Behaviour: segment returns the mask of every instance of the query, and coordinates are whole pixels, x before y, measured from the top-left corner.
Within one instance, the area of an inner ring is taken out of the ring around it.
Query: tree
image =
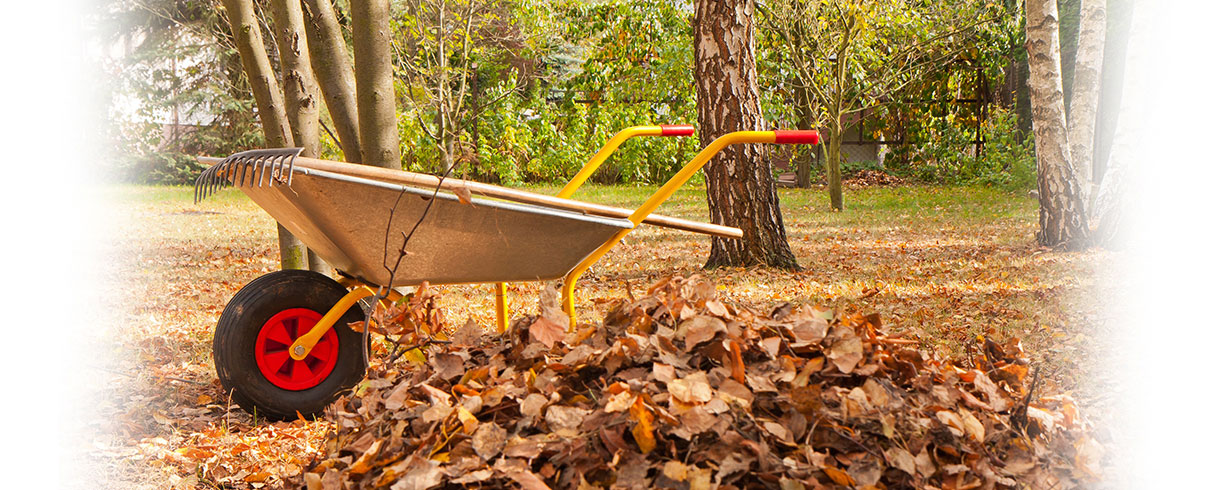
[[[1106,32],[1106,0],[1081,0],[1078,41],[1075,59],[1069,125],[1069,139],[1072,161],[1083,195],[1090,195],[1091,184],[1093,180],[1094,136],[1097,123],[1097,110],[1101,89],[1101,78]]]
[[[698,121],[703,145],[708,144],[720,135],[739,130],[764,130],[758,91],[754,41],[753,2],[746,0],[696,0],[695,5],[694,38],[694,71],[697,88]],[[773,179],[762,148],[758,145],[737,145],[722,151],[705,166],[708,205],[713,223],[738,227],[745,232],[740,240],[713,237],[706,267],[764,265],[789,269],[798,269],[798,264],[788,245]]]
[[[279,90],[274,71],[268,58],[252,0],[223,0],[235,41],[256,102],[257,110],[264,133],[266,144],[271,147],[289,147],[294,141],[283,99],[278,96]],[[307,265],[305,248],[300,241],[278,223],[277,227],[282,269],[305,269]]]
[[[414,85],[407,99],[412,105],[416,123],[437,149],[440,156],[437,171],[444,172],[453,167],[459,150],[457,146],[462,134],[472,128],[472,123],[486,108],[514,92],[521,85],[517,82],[511,87],[477,101],[474,81],[481,64],[477,53],[499,51],[498,46],[521,44],[522,40],[516,28],[506,24],[506,19],[514,17],[503,2],[480,0],[412,0],[399,26],[404,31],[407,45],[396,61],[406,80]]]
[[[1026,46],[1030,71],[1029,83],[1031,98],[1038,173],[1038,197],[1040,205],[1038,242],[1042,245],[1060,249],[1080,248],[1088,243],[1088,234],[1082,190],[1074,168],[1071,163],[1071,155],[1068,141],[1062,81],[1058,28],[1059,26],[1056,0],[1027,0],[1026,5],[1026,31],[1028,39]]]
[[[982,6],[962,2],[940,0],[919,4],[879,0],[832,0],[817,2],[794,0],[767,0],[757,3],[768,35],[783,68],[777,75],[789,90],[800,127],[820,126],[829,134],[823,145],[831,209],[840,211],[844,206],[841,181],[841,145],[847,120],[900,98],[907,90],[929,83],[934,76],[947,77],[947,68],[970,57],[969,53],[983,46],[981,27],[1001,18],[1007,11],[1001,6]],[[809,172],[806,158],[800,154],[800,180]]]
[[[313,158],[320,157],[319,87],[316,83],[307,52],[306,39],[302,9],[299,0],[272,0],[275,26],[274,33],[279,50],[286,113],[293,138],[293,145],[304,148],[301,155]],[[309,270],[325,274],[331,273],[331,267],[312,250],[306,249]]]
[[[390,50],[391,42],[390,7],[388,0],[352,0],[353,44],[355,63],[355,81],[362,163],[401,170],[393,77],[392,59]]]
[[[340,145],[346,161],[355,163],[362,162],[358,123],[354,70],[337,17],[330,0],[303,0],[307,22],[305,22],[310,62],[320,86],[328,111],[335,126]]]

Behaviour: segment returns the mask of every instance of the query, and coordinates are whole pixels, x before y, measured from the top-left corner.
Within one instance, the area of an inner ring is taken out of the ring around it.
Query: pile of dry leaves
[[[809,306],[781,305],[766,315],[722,303],[710,283],[698,276],[660,281],[641,299],[613,302],[602,326],[590,326],[569,334],[553,290],[542,295],[541,316],[520,318],[505,335],[485,335],[471,322],[450,335],[449,342],[408,351],[414,362],[378,365],[354,393],[334,405],[339,434],[329,440],[323,456],[301,475],[310,489],[368,488],[417,489],[466,486],[545,488],[741,488],[750,487],[817,488],[836,486],[863,488],[1075,488],[1096,481],[1104,451],[1069,397],[1033,395],[1034,376],[1016,340],[998,345],[986,339],[978,356],[962,362],[934,359],[914,348],[916,341],[887,333],[875,315],[834,315]],[[392,310],[380,328],[402,332],[436,327],[427,292]]]
[[[860,171],[844,178],[843,182],[847,187],[854,188],[879,187],[888,187],[906,184],[905,180],[882,171],[869,169]]]

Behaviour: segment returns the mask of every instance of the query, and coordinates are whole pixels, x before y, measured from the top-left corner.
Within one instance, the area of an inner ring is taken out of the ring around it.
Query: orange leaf
[[[822,469],[826,475],[838,485],[845,486],[855,486],[853,479],[844,471],[834,466],[827,466]]]
[[[656,446],[656,440],[654,434],[653,422],[655,417],[645,405],[640,394],[629,410],[632,417],[637,423],[632,430],[632,434],[640,449],[644,453],[650,453]]]
[[[730,343],[731,361],[731,377],[741,384],[745,384],[745,368],[741,353],[741,349],[738,341],[733,341]]]

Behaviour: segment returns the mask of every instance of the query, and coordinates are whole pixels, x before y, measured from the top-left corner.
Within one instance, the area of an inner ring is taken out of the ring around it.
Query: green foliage
[[[440,174],[448,157],[456,159],[456,176],[501,183],[560,183],[570,178],[615,132],[632,125],[696,123],[690,3],[617,0],[405,0],[392,3],[400,141],[405,169]],[[1023,187],[1031,181],[1031,143],[1017,143],[1014,115],[992,110],[984,122],[973,106],[922,102],[972,98],[1001,83],[1002,71],[1023,40],[1019,10],[1007,3],[972,1],[830,0],[815,2],[762,0],[757,47],[763,114],[771,127],[791,128],[799,126],[802,86],[829,87],[833,54],[844,41],[845,65],[840,108],[826,95],[808,95],[816,106],[811,115],[821,128],[860,109],[871,109],[864,136],[913,142],[911,146],[894,148],[885,168],[924,181]],[[116,98],[110,160],[127,181],[177,183],[190,181],[200,168],[187,155],[221,155],[263,145],[250,91],[216,0],[112,0],[107,28],[132,41],[127,55],[113,63]],[[643,137],[627,141],[591,180],[597,183],[658,183],[670,177],[698,151],[698,139]],[[820,42],[799,50],[786,47],[794,40],[785,28],[806,30]],[[976,158],[969,153],[978,123],[983,126],[984,154]],[[332,138],[323,133],[323,157],[340,160],[342,154]],[[847,172],[880,167],[876,162],[842,162]],[[186,125],[168,130],[175,112]],[[347,26],[346,2],[339,2],[341,23]],[[443,29],[438,29],[438,6],[444,6]],[[779,16],[798,8],[803,16]]]
[[[210,2],[181,2],[157,0],[143,3],[113,1],[103,18],[98,19],[98,29],[106,33],[99,41],[126,47],[124,55],[107,61],[106,68],[114,76],[104,82],[111,85],[112,100],[108,112],[114,126],[107,128],[110,144],[106,161],[115,176],[126,182],[180,184],[192,181],[202,168],[194,159],[194,155],[223,155],[262,145],[262,134],[255,118],[253,101],[224,21],[219,15],[219,8]]]
[[[933,136],[922,144],[914,147],[906,162],[898,162],[894,155],[890,155],[889,167],[920,181],[929,182],[995,186],[1014,191],[1024,191],[1032,188],[1036,181],[1032,135],[1017,144],[1017,117],[1009,111],[998,109],[991,112],[981,128],[982,154],[976,157],[969,152],[975,145],[974,129],[957,123],[953,114],[924,121],[923,131]]]

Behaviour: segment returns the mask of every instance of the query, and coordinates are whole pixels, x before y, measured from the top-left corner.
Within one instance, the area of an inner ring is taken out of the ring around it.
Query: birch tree
[[[1026,5],[1026,47],[1030,70],[1029,83],[1031,98],[1038,178],[1039,222],[1038,242],[1042,245],[1060,249],[1073,249],[1085,246],[1089,241],[1086,219],[1084,194],[1072,163],[1065,112],[1058,31],[1059,26],[1056,0],[1027,0]]]
[[[702,144],[707,145],[720,135],[739,130],[764,130],[757,80],[754,39],[753,2],[749,0],[697,0],[695,4],[694,47],[698,119]],[[772,176],[761,145],[735,145],[720,152],[705,166],[707,197],[711,218],[714,223],[737,227],[745,231],[742,240],[712,237],[711,251],[705,267],[763,265],[791,269],[798,268],[798,264],[788,244]]]
[[[1094,136],[1097,124],[1097,109],[1100,98],[1102,68],[1104,53],[1106,29],[1106,0],[1081,0],[1080,21],[1074,72],[1069,124],[1069,141],[1073,166],[1085,196],[1091,195],[1092,185],[1094,149]]]

